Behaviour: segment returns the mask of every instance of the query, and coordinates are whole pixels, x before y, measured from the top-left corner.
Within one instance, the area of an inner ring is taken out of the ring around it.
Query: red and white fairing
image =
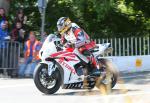
[[[84,75],[78,76],[75,70],[74,65],[78,64],[80,61],[79,57],[83,59],[84,61],[84,62],[88,63],[89,61],[86,57],[81,54],[80,53],[76,47],[74,50],[70,50],[63,47],[61,48],[64,50],[57,52],[56,44],[53,42],[62,41],[56,36],[52,34],[48,36],[43,44],[43,45],[39,53],[39,55],[42,61],[41,63],[47,64],[48,66],[48,73],[50,76],[52,72],[55,71],[55,68],[53,68],[53,62],[48,61],[44,60],[49,57],[54,58],[56,57],[60,59],[55,59],[57,63],[59,63],[63,69],[64,73],[64,79],[63,84],[67,84],[81,82],[84,80]],[[108,48],[109,44],[101,45],[102,44],[97,44],[97,46],[99,46],[98,50],[94,55],[96,56],[103,52],[104,52],[105,49]],[[78,57],[77,56],[78,54]]]

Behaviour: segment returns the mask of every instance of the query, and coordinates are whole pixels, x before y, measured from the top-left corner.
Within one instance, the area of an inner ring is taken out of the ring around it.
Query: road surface
[[[32,79],[16,79],[4,78],[0,78],[0,103],[42,103],[46,102],[51,103],[150,103],[150,72],[144,72],[144,73],[124,74],[122,74],[117,84],[114,88],[111,94],[107,95],[103,95],[97,88],[95,88],[91,91],[85,90],[64,90],[60,89],[56,94],[52,95],[45,95],[38,91],[34,84]]]

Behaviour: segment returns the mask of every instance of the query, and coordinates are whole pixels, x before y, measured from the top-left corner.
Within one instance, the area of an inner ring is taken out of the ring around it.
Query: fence
[[[20,44],[17,42],[4,41],[0,41],[0,69],[15,69],[19,66],[18,65],[20,54]]]
[[[132,37],[128,38],[115,38],[99,39],[95,39],[96,43],[111,43],[112,49],[113,47],[113,52],[109,54],[106,55],[109,56],[128,56],[143,55],[150,55],[150,37]]]
[[[95,39],[96,43],[111,43],[112,49],[113,47],[113,52],[109,54],[106,55],[109,56],[127,56],[144,55],[150,55],[150,37],[132,37],[128,38],[113,38],[99,39]],[[21,45],[17,42],[12,42],[8,41],[2,42],[0,40],[0,69],[13,69],[17,68],[20,54],[20,47]]]

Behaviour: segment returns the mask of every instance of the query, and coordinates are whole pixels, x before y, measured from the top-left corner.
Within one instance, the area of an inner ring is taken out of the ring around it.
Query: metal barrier
[[[143,55],[150,55],[150,37],[132,37],[128,38],[115,38],[99,39],[95,39],[96,43],[111,43],[112,49],[113,47],[113,52],[109,54],[106,55],[109,56],[128,56]]]
[[[106,55],[109,56],[127,56],[144,55],[150,55],[150,37],[132,37],[128,38],[109,38],[103,39],[105,38],[99,39],[95,39],[96,43],[111,43],[112,49],[113,47],[113,52],[109,54]],[[18,65],[20,54],[20,50],[21,46],[20,43],[16,42],[5,41],[5,42],[0,41],[0,69],[15,69],[19,66]]]
[[[4,41],[0,41],[0,69],[17,69],[20,55],[20,44],[18,42]]]

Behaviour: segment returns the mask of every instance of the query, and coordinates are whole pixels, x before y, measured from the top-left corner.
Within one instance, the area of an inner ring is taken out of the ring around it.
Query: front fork
[[[48,71],[48,75],[51,76],[54,71],[56,70],[56,66],[54,62],[48,62],[44,61],[46,62],[41,62],[41,64],[46,64],[47,66]]]

